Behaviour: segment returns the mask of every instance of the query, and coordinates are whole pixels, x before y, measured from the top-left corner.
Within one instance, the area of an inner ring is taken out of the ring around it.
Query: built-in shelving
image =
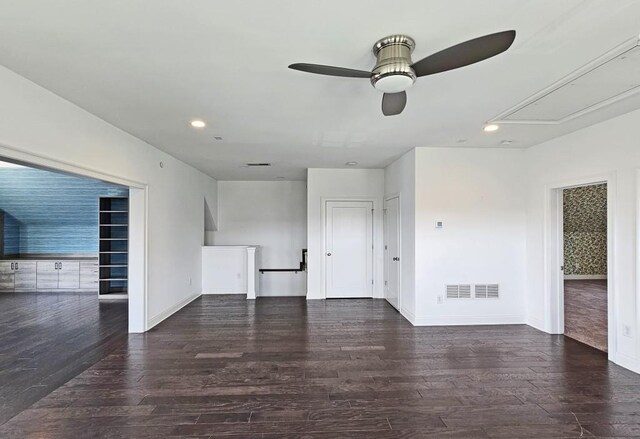
[[[116,295],[120,296],[128,292],[128,223],[129,201],[127,197],[100,197],[99,224],[99,290],[101,298],[110,298]]]

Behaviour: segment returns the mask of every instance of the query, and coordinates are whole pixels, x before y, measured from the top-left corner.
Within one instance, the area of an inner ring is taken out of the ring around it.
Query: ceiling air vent
[[[446,295],[447,299],[471,299],[471,286],[467,284],[462,284],[460,285],[446,285]]]
[[[271,163],[246,163],[246,166],[251,167],[267,167],[271,166]]]
[[[476,284],[474,288],[474,297],[477,299],[495,299],[499,298],[499,284]]]
[[[633,38],[582,67],[492,119],[491,123],[510,124],[560,124],[576,118],[609,105],[640,92],[640,40]]]

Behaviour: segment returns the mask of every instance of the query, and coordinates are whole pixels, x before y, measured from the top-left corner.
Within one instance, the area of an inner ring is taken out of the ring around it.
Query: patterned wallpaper
[[[567,189],[563,190],[564,222],[564,257],[565,275],[607,275],[607,184],[601,184]]]
[[[56,253],[98,253],[98,197],[103,196],[127,196],[129,189],[95,180],[30,168],[0,168],[0,209],[5,212],[4,236],[5,255]]]

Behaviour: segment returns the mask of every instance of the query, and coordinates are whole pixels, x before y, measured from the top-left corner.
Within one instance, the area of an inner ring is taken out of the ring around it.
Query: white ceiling
[[[640,107],[639,95],[565,124],[545,126],[512,125],[491,134],[482,132],[483,123],[640,32],[640,2],[633,0],[488,0],[406,0],[399,2],[373,0],[233,0],[101,0],[0,0],[0,63],[117,126],[221,180],[262,180],[283,176],[289,179],[305,179],[307,167],[342,167],[346,161],[356,160],[363,167],[383,167],[408,150],[416,146],[499,147],[503,139],[515,140],[511,147],[525,147]],[[512,28],[518,32],[511,50],[487,61],[458,70],[421,78],[408,92],[408,105],[399,117],[383,117],[380,108],[381,94],[365,79],[325,77],[288,70],[287,65],[294,62],[318,63],[368,70],[375,64],[370,48],[377,39],[392,33],[406,33],[417,41],[414,60],[467,39]],[[274,166],[264,169],[240,167],[247,161],[272,162]],[[193,130],[188,123],[198,117],[209,123],[205,130]]]

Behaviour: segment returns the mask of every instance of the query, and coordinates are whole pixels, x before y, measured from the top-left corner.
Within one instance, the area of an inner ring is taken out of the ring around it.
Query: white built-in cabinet
[[[36,284],[37,270],[36,262],[32,261],[19,261],[15,263],[15,290],[20,291],[29,290],[34,288],[32,287]]]
[[[4,291],[9,289],[13,290],[15,287],[15,274],[13,268],[12,262],[6,261],[0,261],[0,290]]]
[[[50,292],[63,291],[98,292],[98,275],[99,269],[97,260],[65,260],[10,260],[0,261],[0,292]]]

